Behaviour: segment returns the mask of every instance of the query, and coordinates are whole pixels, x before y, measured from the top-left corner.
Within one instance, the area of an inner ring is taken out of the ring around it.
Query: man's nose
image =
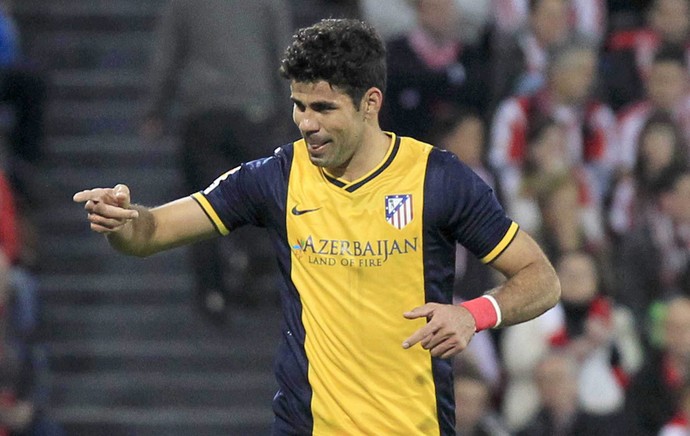
[[[313,132],[319,130],[318,122],[311,116],[304,115],[299,118],[298,126],[299,130],[303,132]]]

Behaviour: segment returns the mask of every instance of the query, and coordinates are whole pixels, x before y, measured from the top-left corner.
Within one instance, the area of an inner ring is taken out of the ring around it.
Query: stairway
[[[52,397],[48,414],[61,423],[69,435],[245,435],[268,434],[272,417],[270,402],[276,388],[271,369],[280,320],[276,305],[265,305],[234,319],[228,327],[213,327],[199,316],[192,304],[192,280],[184,248],[136,260],[113,252],[101,236],[89,231],[82,208],[70,200],[74,192],[86,188],[127,182],[137,203],[155,205],[182,195],[176,163],[177,143],[172,136],[153,144],[143,143],[137,136],[150,44],[157,15],[165,0],[20,0],[14,4],[26,54],[44,67],[49,83],[50,100],[48,104],[46,158],[36,182],[43,197],[32,215],[40,234],[40,268],[38,275],[44,314],[44,341],[50,361]]]

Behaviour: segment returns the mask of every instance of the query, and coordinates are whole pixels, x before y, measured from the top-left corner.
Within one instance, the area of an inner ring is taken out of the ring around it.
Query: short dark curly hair
[[[292,44],[286,49],[280,68],[280,73],[284,78],[298,82],[312,83],[322,80],[350,95],[356,108],[366,91],[374,86],[385,92],[386,80],[386,54],[384,42],[373,27],[359,20],[351,19],[325,19],[313,25],[299,30],[294,36]]]

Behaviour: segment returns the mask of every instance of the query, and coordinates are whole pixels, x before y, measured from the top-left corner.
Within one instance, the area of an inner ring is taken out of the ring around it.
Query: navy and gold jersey
[[[207,190],[193,195],[222,235],[246,223],[268,228],[285,284],[281,297],[284,310],[284,327],[275,367],[279,390],[274,399],[275,434],[353,435],[361,434],[388,435],[454,435],[454,406],[450,360],[432,358],[420,345],[404,350],[401,342],[426,323],[424,319],[406,320],[402,313],[429,302],[451,303],[456,240],[488,264],[499,255],[517,234],[517,225],[505,216],[491,189],[453,155],[412,139],[391,134],[391,146],[383,162],[358,181],[339,180],[310,162],[303,139],[278,149],[272,157],[247,163],[221,176]]]

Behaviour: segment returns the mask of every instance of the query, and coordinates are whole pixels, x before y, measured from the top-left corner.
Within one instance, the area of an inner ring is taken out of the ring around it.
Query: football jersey
[[[454,435],[454,406],[450,360],[434,358],[419,345],[403,350],[401,342],[426,323],[425,319],[405,320],[403,313],[429,302],[450,303],[452,296],[456,241],[460,243],[488,264],[506,248],[519,229],[504,213],[490,188],[454,155],[415,140],[390,134],[391,142],[385,159],[361,179],[350,181],[339,179],[311,163],[304,140],[278,148],[273,156],[248,163],[226,173],[205,190],[193,195],[223,236],[241,225],[250,224],[268,228],[285,285],[280,294],[285,318],[275,368],[279,389],[274,399],[275,434],[382,435]]]

